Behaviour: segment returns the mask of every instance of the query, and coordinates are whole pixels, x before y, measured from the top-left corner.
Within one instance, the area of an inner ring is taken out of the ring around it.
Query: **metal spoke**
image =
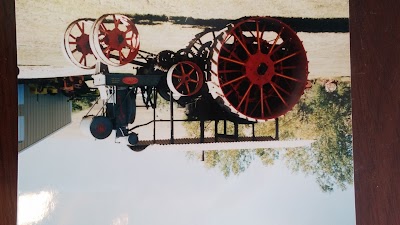
[[[196,69],[192,68],[193,69],[188,72],[190,73],[187,73],[187,77],[188,75],[190,78],[190,76],[194,71]]]
[[[285,66],[281,67],[282,70],[293,69],[297,68],[297,66]]]
[[[245,94],[242,98],[238,106],[237,105],[237,109],[238,107],[239,109],[245,99],[249,93],[253,85],[253,83],[251,83]]]
[[[245,22],[243,25],[243,26],[247,28],[249,33],[250,33],[253,38],[254,36],[254,39],[258,39],[257,38],[249,28],[246,24]],[[253,46],[254,45],[250,44],[251,50],[255,50],[253,48]],[[247,39],[243,40],[247,45]],[[246,38],[251,38],[246,36],[247,35],[241,35],[244,36]],[[243,31],[244,30],[240,30],[242,34]]]
[[[81,33],[82,34],[84,34],[84,24],[82,21],[82,28],[78,22],[77,25],[77,26]]]
[[[108,46],[104,49],[103,48],[103,53],[106,53],[107,58],[111,57],[110,56],[111,50],[110,48],[112,47]]]
[[[176,90],[180,88],[178,87],[180,87],[184,84],[184,80],[182,78],[176,87]]]
[[[76,48],[70,52],[74,53],[79,50]]]
[[[234,33],[232,33],[233,35],[239,43],[244,49],[249,56],[251,55],[251,54],[247,48],[244,43],[243,44],[239,37],[236,37],[238,36]]]
[[[243,29],[242,31],[241,27],[238,27],[237,29],[237,33],[239,33],[241,37],[242,43],[246,43],[246,39],[248,37],[243,34]]]
[[[131,52],[136,51],[136,48],[134,46],[130,45],[127,43],[126,42],[124,48],[127,47],[129,48]]]
[[[183,63],[180,63],[180,66],[182,74],[183,77],[187,75],[185,72],[183,65]]]
[[[69,36],[76,40],[76,37],[71,34],[69,34]]]
[[[284,27],[282,27],[282,28],[275,39],[272,46],[271,47],[269,52],[268,53],[268,54],[272,54],[271,53],[280,37],[283,31]]]
[[[235,63],[240,65],[245,66],[245,63],[240,61],[228,58],[221,56],[219,58],[230,62]]]
[[[232,87],[231,90],[224,95],[227,97],[232,93],[235,91],[236,91],[236,90],[239,86],[240,82],[239,84],[233,85],[233,89]]]
[[[285,105],[286,106],[288,106],[286,102],[281,95],[272,82],[270,84],[274,90],[277,94],[280,99]]]
[[[272,112],[270,107],[268,103],[268,100],[266,99],[264,99],[264,102],[267,108],[269,115],[272,115]]]
[[[120,62],[124,61],[124,59],[126,59],[122,52],[122,50],[120,50],[119,53],[119,58]]]
[[[279,48],[275,48],[271,53],[270,55],[274,55],[278,50],[282,49],[282,47],[286,45],[288,42],[289,41],[285,40],[279,45]]]
[[[133,31],[133,27],[132,26],[128,26],[126,31],[124,33],[126,34],[130,32],[131,31]]]
[[[83,56],[81,57],[79,63],[82,63],[83,59],[84,61],[85,55],[81,55]]]
[[[109,52],[111,47],[109,46],[106,47],[106,48],[102,50],[105,54],[106,53]]]
[[[250,100],[249,99],[250,95],[247,95],[246,100],[245,106],[244,113],[247,114],[248,105]]]
[[[236,82],[245,78],[246,78],[246,75],[243,75],[239,77],[234,79],[222,84],[221,87],[223,87],[232,83]]]
[[[247,23],[242,24],[247,28],[251,35],[255,38],[257,38],[253,33],[251,29],[249,29],[249,27],[245,24]]]
[[[249,115],[253,115],[253,114],[257,108],[258,106],[259,104],[260,106],[261,101],[258,101],[256,105],[254,106],[252,111],[251,111]],[[262,115],[261,114],[261,116],[262,116]]]
[[[230,73],[241,72],[241,70],[219,70],[219,73]]]
[[[265,22],[264,25],[262,29],[260,30],[262,30],[260,39],[263,40],[263,35],[264,35],[267,24]]]
[[[188,83],[189,82],[184,82],[187,90],[188,95],[190,93],[190,89]]]
[[[271,81],[271,83],[273,83],[275,87],[287,95],[290,96],[290,93],[285,90],[276,83]]]
[[[189,79],[188,82],[197,83],[198,83],[198,80],[193,79]]]
[[[301,80],[291,77],[281,73],[276,73],[275,75],[285,78],[291,80],[298,82],[303,82]]]
[[[77,42],[69,42],[69,44],[75,44],[76,46]]]
[[[259,34],[259,22],[257,19],[256,23],[256,27],[257,39],[257,46],[258,52],[261,52],[261,46]]]
[[[105,33],[106,35],[108,32],[107,28],[106,28],[104,23],[101,23],[99,29],[99,31],[101,31]]]
[[[292,57],[297,55],[301,53],[301,51],[297,51],[297,52],[291,54],[278,60],[274,62],[276,64]]]
[[[115,28],[118,28],[119,21],[117,20],[115,14],[112,15]]]
[[[229,50],[223,45],[222,44],[222,49],[223,49],[229,53],[230,55],[231,56],[232,56],[238,60],[240,61],[241,60],[237,55],[235,52]]]

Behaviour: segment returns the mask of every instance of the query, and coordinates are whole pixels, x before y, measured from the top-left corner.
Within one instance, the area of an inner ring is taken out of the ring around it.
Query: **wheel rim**
[[[96,57],[93,53],[89,43],[89,35],[91,28],[93,24],[93,20],[87,19],[80,19],[74,21],[68,26],[64,35],[64,51],[69,60],[75,65],[81,68],[87,69],[91,69],[95,67],[97,61]]]
[[[113,66],[121,66],[131,62],[136,56],[139,50],[139,38],[138,31],[134,23],[126,16],[118,14],[106,14],[96,20],[90,34],[90,45],[94,51],[94,54],[105,64]]]
[[[216,98],[222,98],[222,104],[230,111],[243,118],[254,121],[272,119],[284,114],[291,109],[298,101],[304,90],[307,81],[308,71],[308,63],[305,51],[301,41],[293,30],[287,25],[278,20],[267,17],[243,18],[219,36],[219,41],[214,45],[210,86],[211,94]]]
[[[169,88],[175,95],[182,96],[192,96],[198,93],[201,89],[204,83],[204,75],[202,71],[199,66],[194,63],[190,61],[182,61],[172,66],[169,70],[167,74],[167,83]]]
[[[191,58],[195,58],[196,62],[202,69],[205,74],[206,79],[208,79],[210,71],[211,65],[211,50],[213,45],[216,40],[217,36],[221,33],[221,31],[216,29],[207,29],[202,32],[198,33],[189,43],[189,45],[185,48],[186,52],[189,52],[189,56],[193,55],[192,56]]]

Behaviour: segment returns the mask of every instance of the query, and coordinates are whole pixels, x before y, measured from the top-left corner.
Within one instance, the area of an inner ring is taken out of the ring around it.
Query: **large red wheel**
[[[169,88],[175,95],[182,96],[192,96],[198,94],[202,87],[204,83],[204,75],[202,71],[199,66],[194,63],[190,61],[182,61],[172,66],[169,70],[167,74],[167,83]]]
[[[211,82],[208,82],[210,91],[214,98],[222,98],[221,104],[234,114],[251,121],[263,121],[281,116],[290,110],[297,103],[303,92],[307,82],[308,70],[308,63],[305,51],[301,41],[293,30],[287,25],[278,20],[267,17],[255,17],[253,18],[246,18],[238,21],[220,35],[218,40],[213,47],[211,71]]]
[[[121,66],[131,62],[136,56],[139,50],[139,38],[138,31],[134,23],[126,16],[118,14],[106,14],[96,20],[90,34],[90,44],[96,56],[105,64],[113,66]]]
[[[68,26],[64,35],[64,51],[69,60],[75,65],[81,68],[87,69],[91,69],[95,67],[97,60],[92,51],[90,47],[89,40],[89,33],[91,28],[93,24],[93,20],[87,19],[79,19],[74,21]]]

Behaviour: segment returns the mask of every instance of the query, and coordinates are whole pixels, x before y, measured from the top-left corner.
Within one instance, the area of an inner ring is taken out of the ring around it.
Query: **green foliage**
[[[249,166],[253,159],[253,155],[251,151],[247,150],[223,150],[219,151],[210,151],[206,152],[205,157],[205,166],[208,168],[213,168],[218,167],[226,178],[227,177],[232,174],[237,175],[245,171]]]
[[[348,184],[353,182],[352,132],[351,125],[351,110],[350,83],[346,82],[339,82],[337,90],[331,93],[326,92],[323,85],[315,85],[309,90],[305,94],[295,108],[281,119],[281,138],[290,140],[297,139],[310,139],[315,140],[311,148],[305,148],[288,149],[282,154],[287,166],[293,171],[298,171],[316,176],[316,181],[324,192],[331,191],[336,187],[344,190]]]
[[[258,149],[254,150],[255,155],[259,157],[260,158],[262,163],[266,166],[273,165],[275,160],[279,158],[279,150],[277,149]]]
[[[232,174],[237,175],[246,170],[254,158],[254,155],[252,151],[243,149],[242,150],[238,150],[219,150],[209,151],[205,152],[204,163],[206,168],[218,168],[224,175],[226,178]],[[200,137],[200,122],[185,122],[184,125],[187,130],[189,135],[193,137]],[[215,122],[205,122],[205,130],[208,135],[214,134],[215,128]],[[227,134],[234,134],[234,124],[230,122],[227,122],[227,126],[226,128]],[[186,157],[193,159],[200,159],[200,155],[193,152],[188,152]],[[218,133],[223,133],[224,129],[222,120],[218,125]],[[239,135],[243,135],[244,129],[248,127],[244,125],[240,125],[238,131]]]
[[[94,101],[96,100],[97,96],[85,96],[78,98],[70,100],[72,101],[72,110],[73,112],[77,112],[88,108],[92,106]]]
[[[280,125],[280,140],[315,140],[311,147],[305,147],[289,149],[267,149],[212,151],[207,151],[205,155],[204,163],[207,168],[218,168],[226,176],[237,175],[246,170],[251,163],[255,158],[259,158],[265,166],[273,165],[275,160],[282,158],[289,169],[293,171],[315,176],[316,180],[322,191],[326,192],[333,191],[335,188],[346,189],[347,185],[353,183],[352,127],[351,129],[351,107],[350,86],[350,82],[339,82],[336,91],[330,93],[325,91],[324,85],[316,84],[303,95],[299,103],[288,113],[279,119]],[[256,124],[256,135],[268,135],[273,136],[275,131],[275,124],[271,122],[262,123]],[[199,123],[187,123],[185,125],[191,136],[199,136]],[[205,124],[207,130],[214,132],[214,123]],[[195,156],[195,153],[188,153],[188,157],[195,158],[199,158],[199,155]],[[228,125],[228,133],[233,131],[233,125]],[[243,135],[245,127],[239,127],[241,135]],[[221,133],[222,126],[219,126],[219,133]]]

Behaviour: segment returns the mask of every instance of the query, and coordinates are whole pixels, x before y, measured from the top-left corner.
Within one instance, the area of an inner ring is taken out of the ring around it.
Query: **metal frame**
[[[153,125],[153,138],[152,143],[155,144],[157,140],[156,137],[156,124],[159,122],[170,122],[170,137],[169,144],[175,144],[175,137],[174,122],[200,122],[200,143],[205,143],[205,119],[184,119],[186,120],[178,119],[174,119],[174,109],[173,105],[175,101],[171,93],[169,102],[170,116],[170,120],[159,119],[159,120],[156,119],[157,97],[157,93],[153,97],[154,103],[154,107],[152,107],[153,113],[153,120],[146,124],[143,124],[143,126],[149,125],[151,122]],[[219,119],[215,119],[207,121],[214,121],[215,126],[214,139],[215,142],[218,142],[219,137],[226,138],[234,139],[235,141],[239,141],[239,134],[238,129],[240,124],[244,124],[235,121],[231,121],[234,123],[234,134],[227,134],[227,123],[229,120],[226,119],[222,120],[224,129],[223,133],[218,133],[218,127]],[[279,140],[279,118],[275,118],[275,135],[274,140]],[[251,123],[252,129],[252,140],[255,141],[257,137],[256,138],[255,131],[255,125],[256,121]],[[152,86],[154,94],[158,88]]]

